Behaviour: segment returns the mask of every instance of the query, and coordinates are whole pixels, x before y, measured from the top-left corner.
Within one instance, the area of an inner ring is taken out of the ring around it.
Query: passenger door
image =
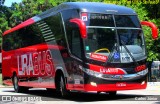
[[[68,34],[68,39],[69,47],[71,55],[71,65],[72,67],[70,76],[72,77],[73,88],[76,90],[83,90],[84,86],[83,87],[84,82],[83,78],[82,65],[83,62],[82,61],[83,58],[82,57],[83,48],[81,47],[83,47],[82,44],[82,40],[81,38],[79,29],[76,27],[75,29],[74,26],[71,30],[71,34],[69,36]]]

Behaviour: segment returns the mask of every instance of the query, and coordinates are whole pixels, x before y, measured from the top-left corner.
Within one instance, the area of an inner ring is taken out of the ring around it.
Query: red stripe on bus
[[[15,27],[11,28],[11,29],[4,32],[3,36],[7,34],[15,31],[27,26],[33,24],[34,22],[35,21],[31,18],[23,22]]]
[[[98,66],[100,65],[89,64],[89,69],[91,70],[105,74],[119,75],[123,75],[128,73],[123,69],[121,68],[108,67]]]
[[[18,82],[19,86],[33,87],[42,88],[53,88],[54,89],[55,88],[55,84],[50,82],[41,82],[43,83],[35,82]],[[12,80],[4,80],[3,82],[4,84],[9,86],[13,86]]]
[[[65,85],[69,87],[66,88],[69,90],[75,90],[82,91],[82,90],[87,92],[90,91],[103,91],[101,92],[113,91],[128,90],[144,89],[147,87],[147,83],[143,84],[143,85],[140,83],[136,83],[130,84],[128,82],[126,86],[118,86],[115,84],[99,84],[96,86],[94,86],[90,84],[82,84],[80,85],[84,87],[78,88],[80,87],[75,87],[74,84],[69,84]]]
[[[38,52],[40,50],[44,51],[45,50],[49,49],[52,50],[53,49],[58,50],[62,50],[66,48],[64,47],[56,44],[54,45],[55,44],[51,45],[44,43],[39,44],[35,45],[22,48],[18,49],[18,50],[26,52],[26,51],[30,52],[28,51],[35,50]],[[14,51],[16,51],[15,49]],[[36,50],[36,49],[37,49],[38,50]]]
[[[116,84],[100,84],[96,86],[93,86],[90,84],[85,85],[85,91],[113,91],[126,90],[141,89],[145,89],[147,85],[148,84],[141,85],[141,83],[135,83],[133,84],[127,84],[127,86],[116,86]]]
[[[33,87],[40,88],[55,88],[55,84],[54,83],[46,82],[40,82],[42,83],[38,82],[18,82],[19,86]]]

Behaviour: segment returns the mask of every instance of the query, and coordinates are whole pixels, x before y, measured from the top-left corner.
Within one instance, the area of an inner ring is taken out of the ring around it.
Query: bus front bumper
[[[89,91],[99,91],[103,92],[112,91],[127,90],[132,90],[141,89],[145,89],[147,86],[147,82],[145,81],[141,83],[132,83],[122,82],[118,82],[114,84],[97,84],[94,82],[89,83],[91,84],[86,84],[84,85],[84,89],[86,92]]]

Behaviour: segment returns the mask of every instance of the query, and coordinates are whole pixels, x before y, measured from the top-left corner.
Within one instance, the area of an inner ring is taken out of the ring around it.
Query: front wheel
[[[59,87],[60,95],[63,97],[68,97],[69,93],[70,92],[66,89],[66,85],[65,80],[63,76],[61,76],[59,82]]]
[[[46,88],[47,92],[50,93],[56,93],[56,89]]]
[[[111,96],[116,96],[117,92],[118,91],[110,91],[109,94]]]

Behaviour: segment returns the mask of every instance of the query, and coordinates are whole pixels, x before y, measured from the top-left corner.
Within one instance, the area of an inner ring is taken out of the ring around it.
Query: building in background
[[[0,5],[3,5],[5,1],[6,0],[0,0]]]

